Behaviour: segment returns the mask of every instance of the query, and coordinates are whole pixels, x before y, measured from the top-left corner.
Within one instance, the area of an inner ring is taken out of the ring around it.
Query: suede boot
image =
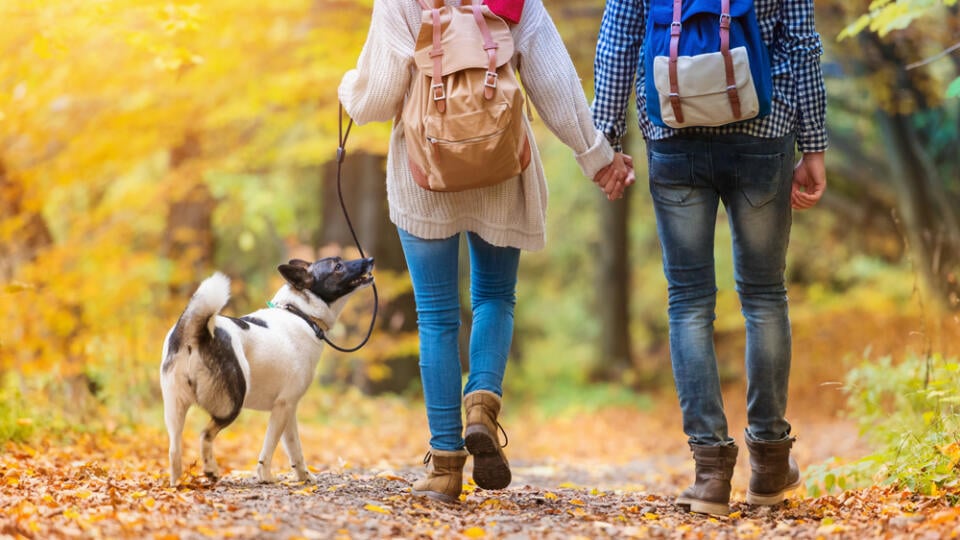
[[[491,391],[478,390],[464,396],[464,404],[466,411],[465,443],[467,449],[474,457],[473,478],[478,487],[489,490],[502,489],[508,486],[511,481],[511,473],[507,459],[503,452],[498,436],[498,428],[502,430],[497,420],[501,407],[501,398]]]
[[[464,450],[452,451],[446,451],[431,449],[424,458],[427,472],[426,478],[414,482],[411,491],[412,495],[425,496],[449,504],[458,503],[463,486],[462,473],[468,453]]]
[[[785,500],[785,493],[800,486],[801,482],[798,465],[790,454],[790,450],[796,437],[790,437],[780,441],[764,441],[752,439],[747,432],[745,439],[750,453],[751,477],[747,494],[747,503],[755,505],[775,505]]]
[[[695,483],[682,492],[676,500],[676,504],[689,507],[691,512],[726,516],[730,513],[729,504],[731,488],[731,480],[738,453],[737,445],[712,446],[689,444],[695,460]]]

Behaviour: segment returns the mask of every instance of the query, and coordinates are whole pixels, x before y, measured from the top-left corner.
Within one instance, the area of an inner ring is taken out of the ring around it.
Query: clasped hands
[[[597,172],[592,181],[598,185],[605,194],[609,201],[613,201],[622,198],[625,190],[635,182],[635,178],[632,157],[621,152],[617,152],[612,162]]]

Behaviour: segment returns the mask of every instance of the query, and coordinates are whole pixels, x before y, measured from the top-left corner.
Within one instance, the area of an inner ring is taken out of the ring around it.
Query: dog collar
[[[316,337],[321,341],[325,340],[324,330],[315,318],[311,317],[292,304],[287,304],[280,306],[268,301],[267,303],[268,307],[273,308],[283,309],[303,319],[310,327],[314,332]]]

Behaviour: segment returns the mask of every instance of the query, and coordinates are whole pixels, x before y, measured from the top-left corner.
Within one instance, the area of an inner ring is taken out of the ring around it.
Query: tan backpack
[[[479,0],[465,0],[461,7],[444,6],[443,0],[432,0],[433,6],[427,4],[427,0],[419,0],[423,10],[422,24],[415,50],[416,75],[401,115],[411,171],[417,184],[428,190],[453,192],[494,185],[519,175],[529,163],[531,153],[523,122],[524,97],[510,61],[514,52],[514,43],[508,25]]]

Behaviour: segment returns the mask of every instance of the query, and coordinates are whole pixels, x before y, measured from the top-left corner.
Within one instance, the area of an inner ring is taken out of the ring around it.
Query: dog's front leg
[[[295,408],[287,423],[287,426],[283,433],[282,442],[292,468],[296,475],[297,480],[313,484],[315,480],[307,470],[303,456],[301,444],[298,431],[298,426]]]
[[[271,483],[277,481],[271,470],[271,462],[281,435],[285,430],[288,423],[292,415],[293,407],[285,400],[280,399],[273,406],[271,413],[267,431],[259,458],[257,470],[258,478],[263,482]]]

